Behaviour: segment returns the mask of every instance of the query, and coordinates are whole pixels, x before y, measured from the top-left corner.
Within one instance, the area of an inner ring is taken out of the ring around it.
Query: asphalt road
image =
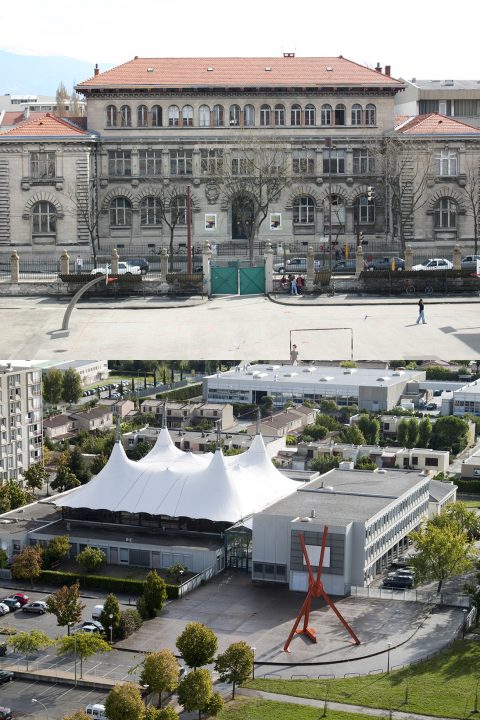
[[[85,708],[89,704],[98,702],[103,703],[106,694],[101,691],[85,688],[76,688],[65,685],[58,685],[53,683],[33,682],[26,680],[14,679],[13,681],[0,686],[0,705],[11,708],[15,719],[27,717],[37,720],[60,720],[63,716]],[[32,703],[33,698],[40,702]]]
[[[475,359],[480,356],[480,323],[478,317],[479,299],[459,303],[426,304],[427,325],[416,325],[416,299],[377,304],[362,298],[359,304],[342,304],[342,297],[327,298],[317,305],[309,305],[304,297],[287,299],[287,304],[273,303],[261,296],[228,296],[190,306],[188,300],[180,302],[181,307],[163,306],[159,298],[121,299],[98,303],[84,302],[72,312],[69,337],[56,334],[61,327],[66,304],[55,299],[27,298],[0,298],[0,358],[5,360],[61,357],[66,360],[90,356],[126,359],[237,359],[246,358],[288,360],[291,341],[299,346],[300,359],[338,360],[351,358],[375,360],[453,358]]]

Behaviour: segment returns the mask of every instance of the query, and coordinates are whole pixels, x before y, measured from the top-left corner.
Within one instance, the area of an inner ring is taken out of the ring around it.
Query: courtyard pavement
[[[58,298],[0,297],[0,360],[58,358],[63,360],[93,357],[128,359],[230,359],[251,358],[280,361],[289,359],[290,342],[298,345],[301,360],[316,359],[332,360],[355,359],[389,360],[394,359],[475,359],[480,356],[479,298],[452,297],[431,299],[426,302],[426,325],[416,325],[417,298],[364,298],[345,296],[308,298],[283,296],[268,298],[261,296],[227,296],[206,301],[199,298],[190,298],[180,301],[155,297],[90,300],[81,303],[73,310],[68,337],[59,333],[67,302]]]

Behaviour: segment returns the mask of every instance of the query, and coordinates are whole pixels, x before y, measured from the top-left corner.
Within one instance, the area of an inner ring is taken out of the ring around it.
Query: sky
[[[295,52],[297,56],[342,56],[370,67],[391,65],[393,77],[428,79],[480,79],[480,65],[478,61],[478,31],[480,16],[480,3],[473,0],[403,0],[399,3],[378,0],[374,2],[305,0],[298,3],[284,0],[242,0],[236,3],[225,0],[143,0],[137,4],[127,0],[84,0],[80,3],[69,3],[64,0],[23,0],[2,3],[0,49],[23,54],[65,56],[100,64],[120,64],[134,57],[245,56],[275,57],[285,52]]]

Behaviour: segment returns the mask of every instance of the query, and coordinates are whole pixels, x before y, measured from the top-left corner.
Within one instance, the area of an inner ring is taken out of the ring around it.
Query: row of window
[[[256,127],[256,108],[249,103],[243,107],[235,104],[226,109],[220,103],[211,107],[205,104],[199,107],[196,116],[192,105],[184,105],[181,109],[176,105],[171,105],[167,108],[165,125],[171,127],[250,127]],[[288,108],[284,104],[278,103],[273,106],[263,103],[259,110],[259,123],[260,127],[309,126],[316,126],[318,111],[315,105],[309,103],[303,107],[297,103]],[[346,105],[342,103],[334,105],[323,103],[319,111],[320,126],[376,126],[376,106],[370,103],[363,107],[358,103],[353,104],[348,112]],[[119,108],[112,104],[105,108],[105,127],[133,127],[133,115],[131,105],[125,104]],[[136,127],[160,127],[164,125],[163,108],[158,104],[149,109],[146,104],[141,104],[134,111],[136,118]]]

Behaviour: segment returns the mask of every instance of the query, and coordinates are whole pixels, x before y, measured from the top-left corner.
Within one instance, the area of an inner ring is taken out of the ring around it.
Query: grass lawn
[[[317,720],[323,715],[323,709],[257,699],[238,698],[227,704],[217,717],[220,720]],[[328,708],[326,717],[330,720],[367,720],[367,716],[371,720],[371,716],[362,715],[354,713],[332,711]]]
[[[248,683],[248,687],[301,697],[324,699],[326,690],[329,700],[380,708],[401,710],[416,713],[439,716],[461,718],[470,716],[475,704],[475,692],[477,683],[480,679],[480,643],[472,638],[465,641],[458,641],[448,650],[430,660],[418,663],[412,666],[385,674],[333,680],[293,680],[257,679]],[[478,710],[480,710],[480,682],[479,687]]]
[[[467,507],[468,508],[480,508],[480,500],[464,500],[466,501],[462,501]]]

